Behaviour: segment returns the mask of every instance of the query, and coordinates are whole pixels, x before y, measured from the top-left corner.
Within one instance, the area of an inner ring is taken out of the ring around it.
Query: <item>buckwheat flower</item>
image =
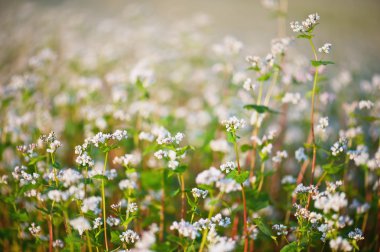
[[[207,236],[208,246],[208,251],[211,252],[225,252],[234,251],[235,249],[236,241],[231,238],[224,237],[218,236],[215,229],[213,227],[209,232]]]
[[[228,142],[224,139],[220,138],[222,139],[211,140],[210,143],[210,147],[212,151],[219,152],[227,153],[229,151],[229,147]]]
[[[81,208],[82,212],[86,213],[89,211],[95,212],[93,213],[95,214],[99,214],[101,211],[99,207],[98,207],[101,201],[101,197],[97,196],[92,196],[83,200]]]
[[[41,228],[40,226],[36,226],[36,224],[35,223],[31,223],[31,226],[28,228],[30,233],[35,237],[38,237],[39,236],[41,232]]]
[[[283,177],[281,181],[281,184],[294,184],[296,183],[296,179],[291,175],[287,175]]]
[[[236,166],[235,162],[230,161],[226,163],[221,165],[220,167],[221,171],[228,173],[231,171],[235,170],[237,166]]]
[[[239,53],[243,47],[243,44],[239,41],[233,37],[229,36],[228,36],[226,37],[225,37],[222,43],[213,45],[212,50],[218,55],[226,56],[230,56],[235,55]]]
[[[56,248],[63,248],[64,246],[64,242],[62,240],[58,239],[54,241],[53,242],[53,247]]]
[[[362,165],[366,165],[369,159],[368,149],[367,147],[363,145],[359,145],[356,150],[351,150],[346,153],[350,156],[348,157],[356,163],[354,164],[358,166]]]
[[[292,21],[290,24],[290,26],[293,32],[305,32],[304,27],[297,21]]]
[[[356,212],[356,213],[360,215],[365,213],[369,211],[370,207],[370,205],[366,202],[362,204],[358,201],[355,198],[354,200],[350,206],[350,208],[354,209]]]
[[[94,166],[94,162],[91,157],[86,153],[88,152],[83,152],[81,155],[77,156],[76,161],[79,165],[83,166],[87,167],[86,166],[90,167]]]
[[[91,229],[97,229],[99,226],[100,228],[103,223],[102,218],[98,217],[93,221],[93,228]]]
[[[52,190],[50,191],[49,191],[47,195],[49,199],[56,202],[60,202],[67,199],[67,194],[64,193],[64,192],[57,190]]]
[[[207,170],[203,171],[197,175],[196,179],[196,183],[198,184],[211,185],[219,180],[219,179],[223,177],[223,173],[218,169],[215,168],[215,167],[211,167]]]
[[[349,238],[354,240],[356,241],[363,240],[364,238],[362,231],[359,228],[355,228],[355,230],[350,232],[349,232],[348,236]]]
[[[140,239],[139,235],[135,232],[132,230],[127,230],[123,232],[122,233],[119,237],[122,242],[129,244],[134,243]]]
[[[49,147],[47,148],[47,152],[50,153],[54,153],[56,150],[57,149],[60,147],[61,147],[61,142],[57,140],[52,141],[54,142],[49,143]]]
[[[225,179],[219,179],[216,183],[216,187],[222,192],[229,193],[235,191],[239,191],[241,190],[241,186],[233,179],[223,178]]]
[[[200,198],[206,199],[205,198],[207,197],[208,193],[208,191],[206,190],[202,190],[197,188],[193,188],[191,191],[193,196],[195,199]]]
[[[154,140],[154,135],[148,132],[140,132],[139,136],[139,140],[144,140],[149,142],[153,142]]]
[[[319,125],[318,123],[317,128],[323,131],[324,132],[326,128],[327,128],[329,124],[328,117],[323,117],[319,119]]]
[[[276,154],[277,155],[272,158],[272,161],[276,163],[280,163],[282,160],[287,158],[288,156],[287,152],[285,150],[283,151],[277,151]]]
[[[301,94],[297,92],[298,93],[294,93],[286,92],[282,99],[282,103],[291,103],[295,105],[299,103],[301,99]]]
[[[231,224],[231,221],[229,217],[227,217],[223,218],[223,217],[220,213],[216,215],[211,218],[211,221],[222,227],[226,227]]]
[[[149,230],[143,232],[140,239],[137,241],[135,245],[136,251],[146,251],[146,252],[150,251],[150,249],[156,242],[156,234],[159,230],[157,224],[153,223],[149,228]]]
[[[72,227],[79,232],[80,235],[82,235],[84,231],[92,229],[91,228],[89,221],[86,218],[82,217],[78,217],[78,218],[70,220],[70,222],[69,222]]]
[[[304,208],[301,206],[295,203],[293,206],[296,208],[296,213],[294,215],[295,217],[299,217],[304,219],[308,219],[310,214],[310,211],[308,209]]]
[[[321,53],[322,53],[322,52],[326,54],[329,54],[332,46],[333,45],[329,43],[325,43],[322,47],[317,50]]]
[[[253,84],[251,78],[247,78],[243,83],[243,88],[247,91],[255,90],[256,86],[257,85]]]
[[[116,211],[121,208],[121,201],[119,201],[119,202],[115,204],[111,204],[111,208]]]
[[[123,166],[128,167],[132,165],[136,165],[140,162],[141,158],[135,154],[126,154],[126,155],[119,157],[115,157],[113,161],[114,164],[118,164]]]
[[[298,162],[306,161],[308,158],[305,153],[304,150],[304,149],[305,148],[301,147],[295,151],[295,157]]]
[[[262,61],[260,57],[256,56],[248,56],[247,55],[246,60],[251,66],[252,67],[258,69],[260,69],[262,65]]]
[[[58,180],[62,182],[65,187],[68,187],[79,182],[83,177],[83,176],[79,171],[69,168],[71,169],[68,169],[60,170],[58,174]]]
[[[281,55],[285,53],[290,43],[290,38],[280,38],[278,39],[273,39],[271,43],[271,53],[274,55]]]
[[[155,152],[154,155],[157,159],[162,159],[166,157],[168,157],[168,152],[164,150],[159,150]]]
[[[318,209],[322,209],[324,213],[328,213],[332,210],[336,212],[339,212],[339,210],[344,208],[347,207],[348,201],[347,201],[345,193],[341,192],[342,193],[337,193],[331,194],[329,193],[325,195],[322,195],[316,198],[314,203],[314,207]]]
[[[8,180],[7,182],[8,179],[8,176],[6,175],[2,175],[0,178],[0,184],[8,184]]]
[[[123,139],[127,139],[127,131],[125,130],[116,130],[113,134],[112,132],[111,138],[116,140],[121,141]]]
[[[264,154],[270,154],[272,151],[273,145],[270,143],[266,145],[262,148],[261,152]]]
[[[193,240],[198,236],[198,232],[196,228],[190,223],[183,220],[179,221],[181,222],[174,221],[172,225],[170,226],[170,230],[177,230],[179,234],[185,237],[187,237]]]
[[[234,116],[232,117],[231,117],[227,120],[223,120],[222,123],[226,128],[227,132],[234,132],[240,128],[244,128],[246,124],[245,120],[243,119],[238,119],[238,118]]]
[[[370,109],[374,106],[374,103],[372,101],[366,100],[361,100],[360,102],[359,100],[359,105],[358,105],[360,110],[367,109],[369,110]]]
[[[347,251],[351,251],[352,249],[352,247],[349,242],[345,239],[344,239],[340,236],[339,236],[335,239],[330,240],[329,244],[331,249],[334,251],[342,251],[346,252]]]
[[[296,187],[294,192],[297,194],[301,194],[306,193],[315,194],[317,193],[317,189],[314,185],[306,186],[305,186],[301,183],[302,184],[298,184],[297,187]]]
[[[128,204],[127,209],[126,211],[130,213],[133,213],[137,211],[138,209],[138,207],[136,203],[132,202]]]
[[[137,188],[137,186],[135,182],[129,179],[124,179],[119,182],[119,186],[120,190],[125,190],[127,189],[132,190]]]
[[[120,219],[112,216],[108,216],[106,221],[108,225],[112,227],[114,226],[118,226],[120,223]]]
[[[340,138],[337,143],[336,141],[331,148],[330,147],[333,156],[335,156],[339,155],[339,154],[344,152],[347,148],[347,140],[344,138]]]
[[[272,227],[272,229],[276,231],[278,236],[286,235],[285,236],[288,234],[287,227],[287,226],[280,224],[274,224]]]
[[[321,214],[314,212],[310,212],[309,216],[308,220],[309,218],[310,223],[314,224],[322,220],[323,216]]]
[[[174,170],[175,169],[179,166],[179,162],[175,160],[170,160],[168,163],[168,167]]]

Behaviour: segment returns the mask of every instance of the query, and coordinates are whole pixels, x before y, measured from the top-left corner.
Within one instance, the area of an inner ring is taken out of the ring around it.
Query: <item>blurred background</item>
[[[263,2],[268,6],[274,1],[244,0],[196,0],[188,1],[184,0],[108,1],[60,1],[56,0],[34,1],[11,1],[1,0],[0,5],[0,45],[2,49],[0,53],[0,63],[1,79],[8,78],[12,72],[17,72],[25,60],[23,56],[31,55],[38,48],[44,47],[44,43],[50,43],[60,37],[69,37],[71,33],[76,32],[76,43],[97,43],[94,38],[94,33],[102,37],[103,44],[107,42],[107,35],[104,30],[127,34],[130,30],[143,30],[147,32],[156,30],[156,43],[169,38],[171,30],[180,25],[187,26],[186,20],[197,17],[198,22],[205,22],[204,32],[211,42],[219,41],[226,35],[232,35],[243,42],[248,54],[264,54],[270,50],[270,41],[278,36],[278,26],[274,12],[263,6]],[[346,68],[352,70],[360,69],[362,74],[375,72],[379,69],[378,65],[380,57],[380,0],[322,0],[318,1],[290,0],[287,7],[288,13],[286,20],[287,27],[291,20],[303,20],[309,13],[318,12],[321,17],[321,24],[318,30],[317,44],[328,42],[333,43],[332,59],[337,62],[336,68]],[[131,47],[135,42],[133,38],[127,38],[119,46]],[[296,46],[302,50],[305,43],[298,41]],[[287,28],[286,35],[294,35]],[[109,41],[116,38],[108,36]],[[76,27],[74,32],[70,27]]]

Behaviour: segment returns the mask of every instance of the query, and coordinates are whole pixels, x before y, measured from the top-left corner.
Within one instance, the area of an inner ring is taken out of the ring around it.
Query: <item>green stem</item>
[[[243,206],[243,218],[244,224],[243,222],[244,236],[244,252],[247,252],[248,250],[249,240],[247,222],[247,211],[246,198],[245,191],[243,183],[241,183],[242,194]],[[234,147],[236,156],[236,159],[238,171],[239,175],[241,173],[241,169],[239,157],[239,153],[237,143],[235,139],[234,143]],[[236,140],[236,136],[235,134],[235,138]]]
[[[208,230],[209,229],[205,229],[202,234],[202,239],[200,247],[198,252],[202,252],[203,251],[207,240]],[[211,207],[208,215],[208,219],[212,219],[211,218],[214,212],[216,206],[216,202],[220,202],[219,201],[224,193],[220,192],[217,197],[217,199]]]
[[[258,188],[259,193],[260,192],[262,188],[264,180],[264,174],[265,166],[265,162],[262,162],[261,165],[260,171],[261,175],[260,176],[260,180]]]
[[[318,67],[315,67],[315,71],[313,85],[312,93],[311,110],[311,119],[310,117],[311,125],[311,137],[313,149],[313,156],[312,161],[311,174],[310,185],[313,185],[314,175],[316,163],[316,145],[315,141],[314,124],[315,103],[316,90],[318,78]],[[315,61],[318,61],[318,59],[314,44],[310,38],[309,41],[314,55]],[[308,207],[311,199],[311,195],[309,195],[307,207]]]
[[[107,231],[106,214],[106,210],[105,193],[105,186],[104,179],[102,179],[101,189],[102,197],[103,218],[104,232],[104,236],[106,251],[108,251],[108,246]],[[105,156],[103,172],[103,175],[105,175],[107,163],[108,157],[108,152],[106,152]]]

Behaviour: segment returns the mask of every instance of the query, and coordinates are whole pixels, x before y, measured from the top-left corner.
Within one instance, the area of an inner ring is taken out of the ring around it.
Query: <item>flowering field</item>
[[[318,13],[306,13],[302,16],[289,16],[287,0],[263,1],[263,11],[271,13],[278,25],[273,28],[278,36],[267,42],[267,52],[263,54],[250,50],[236,37],[228,35],[214,43],[208,35],[209,18],[204,14],[180,21],[168,29],[147,18],[143,20],[139,18],[144,9],[131,3],[120,20],[106,20],[95,28],[87,24],[82,14],[62,9],[41,14],[40,19],[28,19],[34,5],[23,5],[13,23],[5,23],[0,39],[7,50],[0,54],[0,251],[213,251],[379,251],[380,217],[380,74],[370,72],[369,77],[346,70],[337,72],[336,66],[345,62],[333,62],[331,55],[337,45],[319,34],[330,27]],[[54,20],[59,16],[67,21],[57,26]],[[24,37],[29,39],[28,45],[15,43]]]

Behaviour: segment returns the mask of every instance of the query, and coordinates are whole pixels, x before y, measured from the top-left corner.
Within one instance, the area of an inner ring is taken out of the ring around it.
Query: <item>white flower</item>
[[[326,54],[329,54],[332,46],[333,45],[329,43],[325,43],[322,47],[317,50],[322,53],[322,52]]]
[[[347,139],[343,138],[340,138],[338,142],[335,142],[331,148],[330,147],[333,156],[337,156],[339,154],[344,152],[347,148]]]
[[[67,194],[61,191],[57,190],[52,190],[50,191],[49,191],[47,195],[49,199],[56,202],[60,202],[66,200],[67,200]]]
[[[350,232],[349,231],[348,237],[352,239],[357,241],[362,240],[364,239],[362,231],[358,228],[355,228],[355,230]]]
[[[318,123],[317,128],[323,131],[324,132],[326,128],[327,128],[329,124],[328,117],[323,117],[319,119],[319,125]]]
[[[326,213],[330,212],[330,210],[332,210],[336,212],[339,212],[339,210],[344,208],[347,207],[348,201],[347,201],[345,193],[341,192],[342,193],[332,193],[334,194],[327,193],[319,195],[316,196],[315,202],[314,204],[315,208],[319,209],[323,209],[323,212]]]
[[[211,167],[207,170],[203,171],[197,175],[196,179],[196,183],[199,184],[211,185],[212,184],[217,181],[221,178],[223,177],[223,175],[220,170],[219,170],[214,167]]]
[[[281,184],[294,184],[296,183],[296,179],[292,176],[291,175],[287,175],[283,177],[281,181]]]
[[[359,105],[358,105],[360,110],[367,109],[369,110],[370,109],[374,106],[374,103],[372,101],[366,100],[361,100],[360,102],[359,100]]]
[[[78,231],[80,235],[82,235],[84,231],[92,229],[91,228],[89,221],[86,218],[82,217],[77,217],[79,218],[74,219],[69,222],[72,227]]]
[[[170,230],[177,230],[179,234],[185,237],[187,237],[193,240],[195,239],[198,234],[197,229],[195,226],[190,223],[183,220],[179,221],[181,222],[174,221],[172,225],[170,226]]]
[[[64,187],[68,187],[74,184],[75,184],[83,178],[82,174],[78,171],[73,169],[66,169],[64,170],[60,170],[58,174],[58,177],[59,181],[63,182]]]
[[[93,211],[95,215],[96,214],[100,213],[100,208],[98,208],[98,204],[99,205],[101,201],[101,197],[97,196],[91,196],[91,197],[84,199],[82,203],[81,210],[85,213],[89,212],[87,211]]]
[[[244,119],[238,119],[237,117],[233,116],[234,117],[231,117],[227,120],[223,120],[222,123],[226,128],[227,131],[230,132],[234,132],[240,128],[244,128],[246,124],[246,123]]]
[[[191,191],[194,198],[201,198],[205,199],[207,197],[208,193],[208,191],[199,189],[197,188],[193,188]]]
[[[276,154],[277,155],[272,158],[272,161],[276,163],[279,163],[283,160],[281,159],[286,159],[288,156],[287,152],[285,150],[283,151],[277,151]]]
[[[99,227],[103,224],[102,219],[99,217],[97,217],[93,222],[93,229],[95,229]]]
[[[110,217],[107,217],[106,221],[108,225],[112,227],[114,226],[118,226],[120,223],[120,219],[112,216],[108,216]]]
[[[277,231],[277,235],[280,236],[285,235],[285,237],[288,233],[287,228],[287,226],[280,224],[274,224],[272,227],[273,230]]]
[[[296,149],[295,156],[298,162],[305,161],[307,160],[307,157],[305,153],[305,149],[303,147],[299,148],[297,151]]]
[[[336,239],[330,240],[329,244],[331,249],[334,251],[342,251],[347,252],[345,251],[350,251],[352,250],[352,246],[350,244],[347,240],[342,238],[343,237],[338,236]]]
[[[221,165],[220,167],[221,171],[228,173],[231,171],[235,170],[237,166],[236,166],[235,162],[230,161],[226,163]]]
[[[39,234],[41,233],[41,228],[40,226],[36,226],[36,224],[35,223],[31,223],[31,226],[29,227],[29,231],[32,235],[36,237],[40,235]]]
[[[119,182],[119,186],[120,190],[124,190],[127,189],[132,190],[136,188],[137,188],[137,186],[135,182],[129,179],[124,179]]]
[[[293,31],[294,32],[299,32],[303,33],[308,31],[315,26],[320,19],[320,17],[317,12],[316,14],[311,14],[307,16],[309,17],[300,23],[302,23],[301,25],[298,21],[292,22],[290,24],[291,28]]]
[[[132,202],[128,204],[127,208],[127,212],[132,213],[137,211],[138,209],[138,207],[136,203]]]
[[[295,105],[299,103],[301,99],[301,94],[297,92],[298,93],[294,93],[286,92],[282,99],[282,102],[285,103],[291,103]]]
[[[127,230],[123,232],[119,237],[121,241],[128,244],[133,243],[134,243],[140,239],[139,235],[135,232],[132,230]]]
[[[224,56],[228,56],[235,55],[239,53],[243,47],[243,44],[239,41],[233,37],[229,36],[227,37],[225,37],[222,43],[213,45],[212,49],[216,54]]]
[[[220,152],[227,153],[229,151],[229,147],[228,142],[224,139],[220,138],[222,139],[218,139],[210,141],[210,146],[211,150],[215,151],[216,152]]]

